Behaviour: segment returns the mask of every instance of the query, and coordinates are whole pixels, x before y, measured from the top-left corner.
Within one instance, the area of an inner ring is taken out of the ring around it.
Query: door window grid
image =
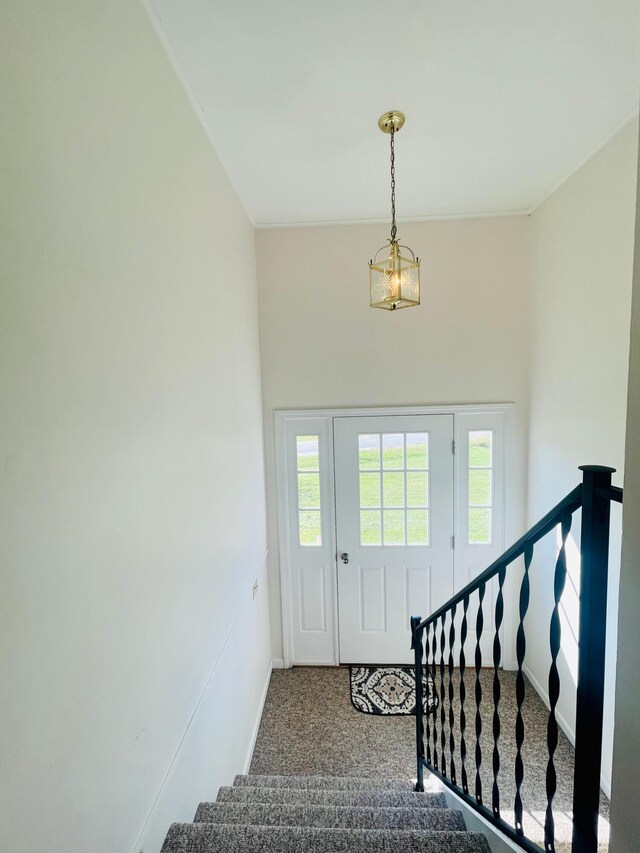
[[[319,434],[313,435],[296,435],[297,500],[298,524],[298,539],[300,547],[322,547],[322,517],[320,472]]]
[[[469,545],[490,545],[492,541],[493,468],[493,430],[468,430],[468,520],[467,541]]]
[[[358,434],[359,476],[360,541],[362,546],[429,546],[429,455],[428,433],[381,433],[377,434]]]

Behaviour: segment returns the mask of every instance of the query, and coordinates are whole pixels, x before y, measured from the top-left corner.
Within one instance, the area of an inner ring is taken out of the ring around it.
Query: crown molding
[[[437,214],[416,217],[401,217],[397,218],[398,225],[416,223],[439,221],[504,218],[510,217],[527,216],[530,212],[530,208],[504,211],[469,213]],[[380,225],[388,225],[389,217],[383,218],[326,220],[294,222],[259,223],[255,225],[256,230],[270,230],[292,228],[305,228],[345,226]]]

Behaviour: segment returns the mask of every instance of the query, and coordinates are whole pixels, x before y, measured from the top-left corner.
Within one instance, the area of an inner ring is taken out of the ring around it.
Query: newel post
[[[414,652],[416,711],[416,744],[417,778],[415,789],[418,792],[424,792],[424,768],[423,761],[424,757],[423,720],[423,664],[422,659],[423,647],[422,638],[424,629],[418,629],[422,618],[418,616],[411,616],[411,634],[412,640],[411,647]]]
[[[611,499],[608,492],[615,469],[602,466],[589,465],[580,467],[583,473],[581,549],[579,652],[576,715],[572,853],[596,853],[600,787],[605,662],[610,506]]]

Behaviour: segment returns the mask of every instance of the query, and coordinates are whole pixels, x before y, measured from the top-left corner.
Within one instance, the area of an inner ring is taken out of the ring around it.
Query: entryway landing
[[[350,701],[348,667],[296,667],[273,672],[255,747],[250,774],[339,776],[404,779],[415,779],[415,719],[411,716],[374,716],[356,712]],[[523,708],[526,737],[523,752],[525,775],[522,791],[525,833],[543,847],[546,803],[545,793],[547,708],[527,681],[527,695]],[[503,735],[500,740],[501,770],[498,777],[502,817],[513,824],[515,740],[513,734],[516,716],[515,673],[501,672],[501,722]],[[570,853],[573,766],[573,747],[561,732],[555,760],[558,778],[554,809],[558,853]],[[480,740],[483,757],[480,775],[485,801],[491,802],[493,735],[486,725]],[[467,770],[471,785],[475,783],[473,697],[467,696]],[[598,853],[607,853],[609,832],[609,801],[601,795]],[[493,670],[483,670],[481,674],[483,694],[491,696]],[[460,732],[454,728],[455,741],[459,748]],[[430,789],[437,789],[437,780],[430,778]]]

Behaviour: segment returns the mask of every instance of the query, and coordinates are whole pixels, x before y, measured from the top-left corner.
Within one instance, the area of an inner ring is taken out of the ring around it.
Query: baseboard
[[[489,821],[469,805],[453,791],[441,783],[436,777],[432,775],[429,791],[439,791],[444,794],[448,807],[462,812],[466,828],[469,832],[479,832],[485,836],[489,845],[491,853],[511,853],[511,851],[518,851],[522,853],[522,849],[501,832]]]
[[[285,667],[284,660],[281,658],[275,658],[273,659],[272,660],[272,669],[284,669]]]
[[[526,676],[548,709],[550,709],[550,703],[549,696],[546,690],[527,665],[523,663],[523,671]],[[555,715],[559,726],[574,748],[575,748],[575,732],[573,728],[562,714],[556,709]],[[609,800],[611,796],[611,782],[601,773],[600,780],[600,787]]]
[[[270,682],[272,670],[274,666],[273,662],[270,662],[267,671],[266,679],[264,685],[259,705],[259,709],[254,726],[246,759],[244,766],[243,773],[248,775],[251,764],[262,716]]]

